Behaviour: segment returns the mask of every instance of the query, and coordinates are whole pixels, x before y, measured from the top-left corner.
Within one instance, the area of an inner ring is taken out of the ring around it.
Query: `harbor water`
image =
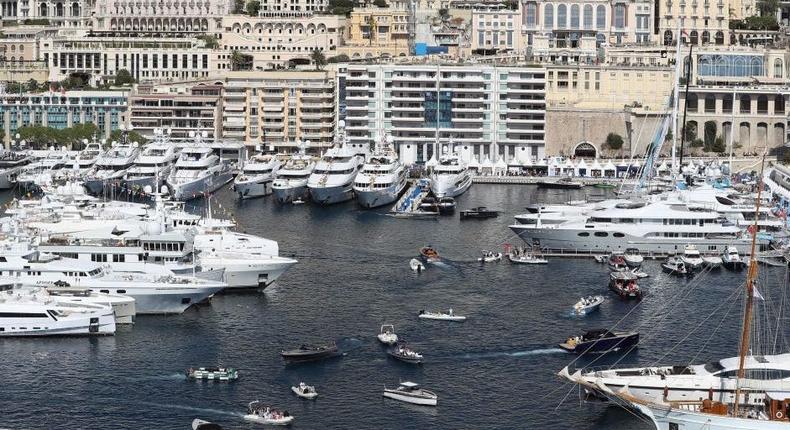
[[[501,250],[504,243],[524,245],[507,227],[528,203],[557,203],[586,197],[601,198],[610,196],[592,187],[577,191],[543,190],[529,185],[476,185],[457,199],[458,210],[482,205],[503,211],[497,219],[460,221],[458,215],[431,220],[405,220],[386,216],[386,210],[359,210],[353,202],[328,207],[276,204],[271,197],[240,201],[226,187],[211,202],[217,210],[232,213],[242,230],[279,241],[281,256],[294,255],[300,262],[264,293],[225,294],[214,298],[210,306],[192,308],[180,316],[139,316],[134,327],[122,327],[114,337],[87,338],[0,339],[2,386],[0,393],[0,428],[186,429],[197,416],[236,430],[262,427],[242,420],[248,401],[259,400],[287,410],[296,417],[293,428],[320,429],[516,428],[529,429],[648,429],[652,427],[620,408],[579,402],[578,388],[556,378],[556,373],[576,357],[560,350],[557,344],[588,329],[610,327],[628,314],[618,329],[640,328],[642,345],[632,354],[580,359],[575,365],[625,365],[702,362],[736,355],[740,307],[730,311],[731,318],[705,318],[744,280],[745,274],[721,270],[699,278],[681,279],[661,273],[659,261],[646,261],[643,267],[652,276],[640,282],[647,296],[635,310],[636,302],[622,301],[607,290],[608,270],[590,258],[551,259],[546,266],[514,265],[505,261],[483,265],[476,260],[482,249]],[[278,353],[283,349],[334,340],[347,355],[318,363],[286,366]],[[382,398],[382,389],[406,380],[420,383],[440,396],[437,408],[412,406]],[[421,367],[392,360],[375,338],[381,324],[393,324],[399,336],[426,358]],[[232,383],[191,382],[184,377],[186,367],[227,365],[240,369],[240,379]],[[430,243],[446,260],[419,274],[409,270],[409,260]],[[571,316],[571,308],[580,297],[599,293],[607,298],[599,311],[582,318]],[[419,310],[448,310],[469,317],[464,323],[418,320]],[[316,386],[320,396],[314,401],[300,400],[289,389],[301,381]]]

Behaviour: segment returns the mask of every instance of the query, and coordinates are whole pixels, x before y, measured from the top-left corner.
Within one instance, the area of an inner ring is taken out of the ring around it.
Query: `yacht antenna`
[[[749,266],[746,284],[746,306],[743,319],[739,357],[739,363],[736,386],[733,415],[737,418],[741,391],[741,382],[744,378],[745,374],[745,360],[749,350],[752,313],[754,294],[754,281],[757,275],[758,263],[756,259],[756,242],[759,229],[758,221],[761,202],[761,194],[763,186],[763,173],[765,161],[765,153],[763,153],[758,184],[757,197],[754,222],[752,225],[752,236]]]

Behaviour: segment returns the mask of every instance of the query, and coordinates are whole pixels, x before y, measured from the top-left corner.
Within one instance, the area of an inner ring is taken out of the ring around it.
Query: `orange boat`
[[[424,247],[420,249],[420,254],[422,258],[431,263],[440,261],[440,257],[437,251],[431,247]]]

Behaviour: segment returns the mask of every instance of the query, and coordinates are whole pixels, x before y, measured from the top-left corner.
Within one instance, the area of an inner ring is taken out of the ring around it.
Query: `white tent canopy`
[[[480,164],[476,155],[472,154],[470,162],[468,164],[468,168],[473,169],[478,169],[480,168]]]
[[[503,157],[499,157],[499,158],[495,164],[494,167],[497,171],[504,171],[506,170],[508,166]]]
[[[427,163],[426,161],[426,167],[431,168],[436,166],[437,164],[438,166],[438,161],[436,160],[435,153]]]

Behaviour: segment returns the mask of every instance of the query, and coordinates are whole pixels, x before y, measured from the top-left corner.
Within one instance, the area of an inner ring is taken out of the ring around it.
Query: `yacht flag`
[[[765,301],[764,297],[761,294],[756,287],[753,287],[753,297],[762,301]]]

